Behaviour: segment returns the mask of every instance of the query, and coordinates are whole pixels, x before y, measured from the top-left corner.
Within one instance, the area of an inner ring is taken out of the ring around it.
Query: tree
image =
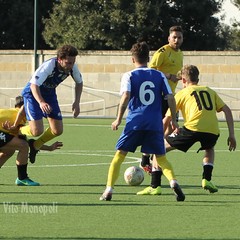
[[[34,41],[34,0],[16,0],[12,1],[6,0],[0,0],[1,13],[0,30],[1,35],[0,44],[0,49],[33,49]],[[43,28],[43,25],[41,19],[43,17],[48,17],[48,11],[52,8],[53,2],[48,0],[42,0],[37,2],[39,2],[39,6],[38,10],[39,20],[38,31],[41,32]],[[45,42],[42,36],[39,34],[38,44],[39,48],[45,49],[49,47]]]
[[[232,25],[232,28],[229,29],[230,34],[231,32],[228,42],[228,46],[226,47],[229,51],[230,50],[240,51],[240,21],[239,23],[236,19]],[[240,12],[240,0],[232,0],[231,2],[239,9],[239,14]]]
[[[212,15],[220,11],[223,0],[216,1],[212,0],[193,1],[185,0],[107,0],[62,0],[54,4],[53,11],[49,18],[45,18],[44,22],[45,26],[43,34],[45,40],[50,46],[55,48],[64,43],[71,43],[79,49],[89,49],[96,50],[100,49],[129,50],[132,44],[141,39],[147,41],[152,49],[156,49],[167,42],[168,30],[171,25],[181,25],[185,31],[183,49],[188,50],[223,50],[226,43],[226,41],[223,37],[222,29],[218,19]]]

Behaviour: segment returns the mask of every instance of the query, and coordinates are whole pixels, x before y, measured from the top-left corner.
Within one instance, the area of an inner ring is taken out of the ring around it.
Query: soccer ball
[[[124,179],[125,181],[128,185],[135,186],[139,185],[143,182],[144,178],[144,173],[142,169],[140,167],[136,166],[132,166],[128,168],[127,168],[125,172],[124,173]]]

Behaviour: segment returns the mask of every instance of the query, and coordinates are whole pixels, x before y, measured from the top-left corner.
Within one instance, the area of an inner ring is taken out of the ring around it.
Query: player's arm
[[[72,109],[74,118],[76,118],[80,113],[80,100],[83,88],[83,84],[82,82],[80,83],[75,83],[75,99],[72,105]]]
[[[228,127],[229,135],[228,140],[227,138],[227,143],[229,147],[230,152],[231,151],[236,149],[236,141],[234,133],[234,123],[232,113],[230,108],[226,105],[224,105],[221,110],[224,112]]]
[[[177,75],[168,73],[165,73],[166,78],[170,81],[174,82],[174,83],[179,81],[180,80]]]
[[[175,120],[177,119],[176,116],[176,102],[174,97],[173,94],[168,94],[167,97],[168,104],[171,115],[172,121],[171,120],[172,128],[173,130],[178,131],[179,126],[178,125],[177,121]]]
[[[14,130],[18,129],[18,128],[22,121],[23,123],[25,120],[26,115],[25,112],[24,106],[21,106],[16,117],[15,121],[14,122],[12,126],[10,121],[5,121],[7,122],[2,123],[2,127],[6,130],[10,131],[14,131]]]
[[[24,107],[24,105],[22,105],[19,110],[14,123],[13,126],[18,127],[21,123],[22,122],[26,119],[26,115]]]
[[[57,142],[55,142],[51,145],[44,145],[39,149],[43,150],[48,151],[53,151],[57,149],[60,149],[63,145],[63,143],[61,142],[55,141]]]
[[[130,92],[126,91],[127,92],[123,92],[120,102],[118,110],[117,118],[116,119],[112,124],[112,130],[117,130],[119,125],[120,125],[124,114],[127,108],[129,100],[130,100]]]
[[[51,106],[47,103],[45,101],[42,96],[40,92],[40,89],[38,85],[31,83],[31,84],[30,88],[33,95],[36,101],[38,102],[41,109],[41,110],[47,114],[51,114],[50,113],[52,110]]]

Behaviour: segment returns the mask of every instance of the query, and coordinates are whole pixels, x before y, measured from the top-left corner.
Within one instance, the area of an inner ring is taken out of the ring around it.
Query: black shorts
[[[0,148],[7,144],[9,142],[14,138],[14,135],[12,135],[2,131],[0,131]]]
[[[219,137],[219,135],[211,134],[212,133],[197,132],[186,129],[188,128],[182,127],[184,128],[180,128],[179,134],[174,134],[174,133],[166,137],[166,141],[173,147],[184,152],[187,152],[190,147],[197,142],[200,142],[201,146],[201,148],[197,151],[201,150],[210,149],[214,147]]]

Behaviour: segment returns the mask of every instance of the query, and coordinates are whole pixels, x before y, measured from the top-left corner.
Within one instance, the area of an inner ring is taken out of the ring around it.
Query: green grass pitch
[[[240,239],[239,217],[240,209],[240,156],[238,148],[235,152],[228,152],[226,141],[228,130],[225,122],[220,123],[221,135],[216,147],[216,158],[212,181],[219,187],[219,193],[210,194],[201,188],[202,162],[203,152],[195,153],[199,146],[195,145],[188,153],[182,153],[178,151],[172,151],[166,155],[173,165],[176,174],[186,196],[185,202],[176,202],[174,195],[168,185],[167,181],[163,176],[162,196],[137,196],[136,192],[149,185],[150,177],[145,174],[145,179],[141,186],[126,186],[123,177],[123,173],[128,166],[137,165],[141,155],[139,151],[128,155],[122,167],[120,176],[115,187],[112,201],[108,202],[98,201],[105,187],[108,167],[115,150],[115,144],[122,130],[124,121],[118,131],[112,131],[110,127],[112,119],[64,119],[64,134],[56,139],[64,143],[63,149],[52,152],[41,151],[37,156],[36,164],[29,164],[28,173],[31,178],[41,183],[40,187],[17,187],[14,183],[16,176],[15,155],[0,170],[0,217],[1,221],[0,228],[0,239],[51,239],[126,240],[145,240],[158,239],[173,240],[204,239],[233,240]],[[235,126],[237,140],[239,141],[240,122],[236,122]]]

